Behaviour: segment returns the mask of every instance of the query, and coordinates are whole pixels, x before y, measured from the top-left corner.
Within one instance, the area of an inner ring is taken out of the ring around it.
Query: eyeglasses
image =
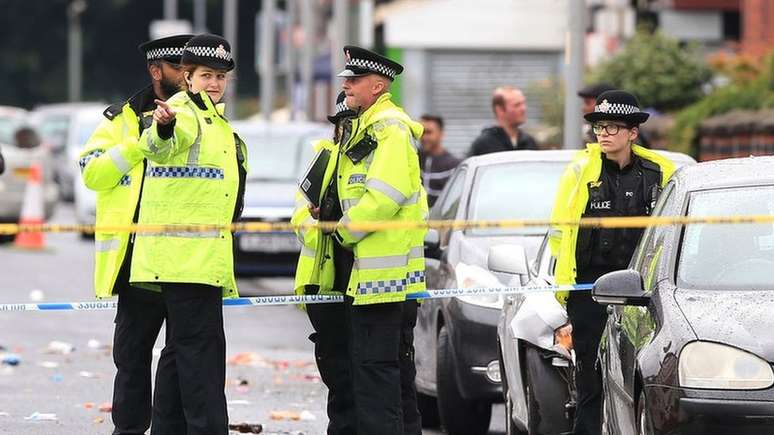
[[[615,124],[594,124],[592,127],[593,132],[595,135],[599,135],[605,132],[609,135],[616,135],[622,128],[627,129],[628,127],[623,126]]]

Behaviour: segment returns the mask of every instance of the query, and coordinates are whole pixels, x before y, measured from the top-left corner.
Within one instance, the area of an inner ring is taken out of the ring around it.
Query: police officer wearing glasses
[[[640,110],[638,101],[632,94],[619,90],[610,90],[598,95],[593,111],[584,115],[597,139],[596,143],[587,144],[586,149],[578,152],[562,175],[552,215],[552,221],[572,221],[582,217],[646,216],[650,214],[658,195],[675,170],[674,163],[661,155],[637,145],[639,126],[648,119],[648,114]],[[611,229],[607,228],[580,228],[576,225],[553,226],[550,235],[550,246],[556,259],[556,285],[592,283],[603,274],[627,267],[643,230],[638,228]],[[577,407],[573,434],[597,435],[601,433],[601,413],[602,395],[601,378],[596,359],[598,347],[606,320],[606,307],[593,301],[590,292],[557,293],[557,297],[566,307],[572,325],[576,357]]]

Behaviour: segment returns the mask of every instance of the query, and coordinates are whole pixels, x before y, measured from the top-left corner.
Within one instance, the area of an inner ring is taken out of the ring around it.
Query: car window
[[[98,118],[86,119],[79,122],[77,126],[77,142],[73,144],[77,147],[83,146],[88,140],[97,128],[101,122],[103,118],[102,117]]]
[[[670,227],[666,226],[659,226],[655,227],[648,227],[643,234],[633,261],[634,268],[638,270],[643,278],[645,290],[648,292],[652,291],[656,283],[654,279],[659,259],[660,259],[665,237],[669,232]],[[673,207],[667,207],[668,204],[672,204],[675,190],[674,182],[670,182],[661,194],[652,212],[652,216],[675,215]]]
[[[305,166],[314,154],[310,142],[315,139],[323,138],[326,132],[319,132],[315,134],[309,131],[293,132],[279,132],[269,131],[249,132],[239,132],[240,136],[247,146],[250,171],[248,179],[255,180],[292,181],[299,177]]]
[[[774,290],[774,237],[774,223],[761,223],[731,224],[693,224],[685,226],[682,235],[676,276],[678,287],[708,290]],[[755,186],[753,187],[725,188],[694,192],[690,195],[687,215],[693,217],[740,215],[774,215],[774,186]]]
[[[467,169],[459,169],[450,181],[439,204],[434,207],[431,218],[434,219],[444,219],[442,220],[456,219],[457,213],[464,188]]]
[[[19,127],[21,127],[23,118],[19,117],[4,116],[0,118],[0,143],[12,145],[15,141],[14,138],[14,134]]]
[[[503,163],[480,167],[473,182],[473,190],[468,218],[475,220],[549,219],[560,177],[567,163],[562,161],[549,162],[529,161]],[[474,229],[469,233],[479,235],[507,234],[530,235],[540,235],[547,231],[547,227],[527,227],[506,229],[488,228]]]
[[[54,147],[59,147],[64,146],[68,135],[69,117],[65,115],[52,115],[44,118],[40,123],[38,127],[39,131],[43,138],[51,142]]]

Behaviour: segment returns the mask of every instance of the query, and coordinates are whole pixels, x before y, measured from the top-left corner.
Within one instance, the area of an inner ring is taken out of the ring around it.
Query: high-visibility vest
[[[586,208],[589,198],[588,185],[593,182],[597,182],[601,174],[602,166],[602,149],[598,143],[589,143],[584,150],[578,151],[568,165],[561,176],[551,217],[551,221],[574,221],[580,219]],[[549,233],[549,245],[553,256],[557,259],[555,269],[555,281],[557,285],[570,285],[575,283],[577,273],[576,260],[576,252],[578,232],[578,225],[565,225],[561,226],[552,226]],[[676,168],[673,162],[659,153],[637,145],[632,145],[632,151],[641,158],[652,162],[660,167],[662,176],[661,187],[663,188],[671,177]],[[557,292],[556,297],[562,304],[566,303],[569,292]]]
[[[104,113],[105,117],[85,145],[78,162],[81,169],[83,182],[90,189],[96,191],[96,226],[124,226],[132,224],[140,193],[143,175],[143,155],[138,147],[141,125],[139,116],[132,107],[131,101],[143,93],[152,92],[152,88],[142,91],[123,105],[114,105],[107,108]],[[95,295],[100,298],[110,297],[115,291],[116,280],[125,258],[130,236],[129,232],[113,232],[97,231],[95,235],[95,262],[94,281]],[[151,116],[149,112],[140,115],[144,117]]]
[[[179,92],[166,101],[176,113],[173,135],[168,138],[160,138],[155,121],[141,136],[139,146],[148,161],[140,206],[139,223],[154,225],[229,225],[235,217],[241,179],[247,172],[247,152],[243,142],[237,138],[228,122],[222,115],[222,105],[216,108],[209,96],[203,91],[198,94]],[[181,231],[160,233],[137,233],[132,260],[130,281],[144,286],[167,282],[204,284],[222,288],[224,297],[237,297],[238,293],[234,274],[232,236],[230,230],[200,231]],[[240,160],[243,164],[240,176]]]

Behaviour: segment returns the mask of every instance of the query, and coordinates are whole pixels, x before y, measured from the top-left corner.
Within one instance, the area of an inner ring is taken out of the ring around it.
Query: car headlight
[[[710,342],[697,341],[687,344],[683,349],[679,358],[679,383],[681,387],[711,389],[724,389],[745,390],[769,388],[774,383],[774,373],[769,363],[754,354],[726,345]]]
[[[489,271],[481,267],[462,263],[458,263],[455,269],[456,280],[460,288],[466,289],[479,288],[498,288],[503,287],[502,283]],[[502,309],[504,302],[504,298],[502,294],[482,294],[478,295],[466,295],[456,297],[463,302],[487,308]]]

